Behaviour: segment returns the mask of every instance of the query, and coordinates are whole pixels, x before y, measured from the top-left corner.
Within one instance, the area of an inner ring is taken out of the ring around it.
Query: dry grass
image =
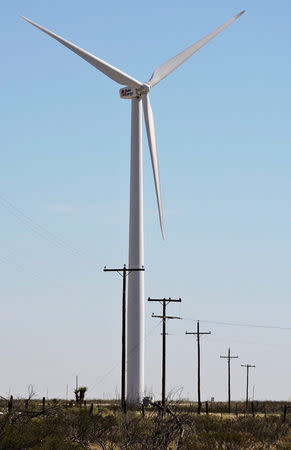
[[[51,449],[64,450],[68,449],[115,450],[181,450],[226,449],[230,450],[249,449],[291,449],[291,421],[288,416],[285,424],[282,415],[278,413],[266,415],[260,411],[256,416],[241,414],[237,415],[214,412],[197,416],[193,407],[171,403],[168,413],[162,416],[156,408],[147,408],[144,418],[138,410],[129,411],[125,417],[116,405],[102,406],[95,405],[91,414],[89,408],[78,408],[71,406],[66,407],[64,402],[53,402],[47,405],[45,413],[41,414],[41,405],[39,401],[30,402],[28,409],[24,409],[24,402],[15,403],[14,409],[9,415],[3,407],[4,414],[0,416],[0,449]]]

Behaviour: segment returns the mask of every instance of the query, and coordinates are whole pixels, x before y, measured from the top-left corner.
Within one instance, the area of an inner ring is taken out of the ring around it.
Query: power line
[[[22,272],[25,271],[26,271],[26,267],[24,265],[20,264],[15,261],[10,261],[8,257],[9,256],[1,255],[0,258],[0,262],[5,265],[7,265],[7,263],[15,266],[17,270]],[[39,280],[43,281],[43,278],[41,274],[37,272],[33,271],[30,271],[30,274],[35,278]],[[55,284],[55,279],[54,282]]]
[[[22,264],[20,264],[16,261],[17,255],[11,253],[10,255],[0,255],[0,261],[3,265],[7,266],[7,264],[15,266],[18,272],[29,272],[30,275],[35,279],[39,280],[43,282],[44,281],[44,277],[42,273],[34,270],[32,270],[26,266]],[[46,279],[47,282],[52,286],[63,289],[65,286],[64,284],[60,283],[55,279],[51,280],[50,279]],[[9,259],[9,257],[14,259],[13,260]]]
[[[113,366],[112,365],[111,369],[102,376],[101,377],[93,386],[88,389],[88,392],[92,391],[96,386],[102,384],[109,375],[116,369],[120,367],[120,361]],[[147,340],[160,325],[162,323],[162,319],[161,321],[151,328],[149,332],[146,334],[144,339],[143,342],[146,342]],[[128,355],[129,355],[135,351],[136,349],[140,344],[141,343],[137,343],[128,353]]]
[[[57,247],[66,251],[70,254],[72,254],[76,256],[80,255],[85,256],[90,256],[85,251],[73,247],[61,237],[50,231],[45,227],[37,222],[20,209],[13,204],[2,195],[0,193],[0,205],[4,208],[19,221],[25,225],[29,230],[45,240],[49,243]]]
[[[255,324],[247,323],[227,322],[223,322],[207,320],[200,320],[201,323],[207,323],[219,325],[224,326],[228,326],[247,327],[259,328],[268,329],[275,329],[291,331],[291,327],[286,327],[267,325]],[[191,321],[197,321],[197,319],[189,318],[182,318],[182,320]]]

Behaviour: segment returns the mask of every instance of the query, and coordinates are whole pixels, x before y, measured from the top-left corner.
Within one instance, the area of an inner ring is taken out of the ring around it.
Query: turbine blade
[[[194,44],[184,50],[169,60],[158,67],[154,72],[152,76],[148,82],[152,87],[158,83],[172,72],[189,58],[202,47],[215,37],[232,23],[246,11],[243,10],[238,14],[228,21],[206,36]]]
[[[145,94],[142,98],[144,115],[147,134],[148,141],[150,152],[153,171],[153,175],[154,179],[156,194],[158,206],[159,216],[161,231],[163,239],[165,239],[163,219],[163,215],[161,197],[158,160],[156,141],[155,129],[153,113],[151,107],[149,98],[149,94]]]
[[[140,88],[143,84],[113,66],[82,49],[52,32],[27,18],[23,16],[21,16],[23,19],[34,26],[50,36],[62,44],[82,58],[92,65],[97,69],[103,73],[116,82],[122,85],[127,85],[133,88]]]

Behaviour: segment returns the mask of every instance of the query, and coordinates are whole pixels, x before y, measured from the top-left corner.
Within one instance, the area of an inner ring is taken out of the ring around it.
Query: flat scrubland
[[[195,405],[184,402],[169,402],[164,415],[158,405],[146,407],[143,411],[136,409],[123,414],[117,404],[109,402],[105,405],[100,401],[88,401],[86,405],[78,406],[71,402],[56,400],[46,402],[44,409],[40,400],[15,400],[8,413],[6,401],[0,402],[0,449],[22,450],[31,449],[53,449],[57,450],[76,449],[108,450],[139,449],[151,450],[204,449],[291,449],[291,411],[284,416],[284,402],[255,402],[253,409],[246,413],[244,403],[232,403],[232,414],[226,413],[227,405],[223,403],[208,404],[210,412],[206,414],[204,408],[201,415],[197,415]]]

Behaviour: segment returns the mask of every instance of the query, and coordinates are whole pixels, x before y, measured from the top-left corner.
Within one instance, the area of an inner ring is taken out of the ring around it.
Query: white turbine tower
[[[141,268],[144,264],[143,202],[142,138],[142,117],[141,104],[143,108],[146,129],[152,164],[161,231],[164,239],[164,230],[161,197],[154,119],[149,98],[149,90],[172,72],[244,13],[244,10],[197,42],[158,67],[154,72],[149,81],[145,83],[141,82],[52,32],[27,18],[21,17],[53,38],[75,53],[116,82],[126,87],[121,88],[119,92],[122,99],[128,99],[132,100],[131,117],[131,153],[130,176],[130,206],[129,229],[129,254],[128,267]],[[127,357],[127,401],[133,403],[137,403],[142,399],[144,391],[144,275],[142,271],[138,271],[131,274],[128,281]]]

